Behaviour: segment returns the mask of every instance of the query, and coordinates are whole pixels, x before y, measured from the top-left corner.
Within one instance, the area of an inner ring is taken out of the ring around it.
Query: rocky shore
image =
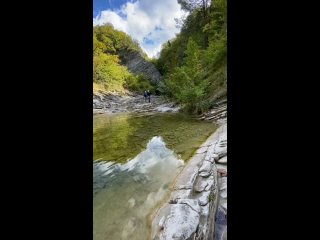
[[[143,95],[111,95],[113,94],[106,95],[100,94],[102,95],[93,95],[93,114],[113,113],[126,112],[140,113],[145,112],[177,112],[180,110],[180,106],[176,105],[173,103],[166,101],[163,97],[151,95],[150,103],[144,99]]]
[[[201,115],[199,119],[201,120],[205,120],[214,121],[220,122],[220,119],[224,119],[227,118],[227,100],[224,100],[217,102],[213,108],[209,111]]]
[[[220,126],[200,147],[189,161],[183,170],[176,179],[173,185],[171,195],[164,205],[155,212],[152,222],[152,231],[151,236],[153,240],[169,240],[173,239],[186,240],[196,239],[209,240],[227,240],[227,142],[227,119],[224,117],[217,119]],[[217,109],[211,115],[219,114]]]

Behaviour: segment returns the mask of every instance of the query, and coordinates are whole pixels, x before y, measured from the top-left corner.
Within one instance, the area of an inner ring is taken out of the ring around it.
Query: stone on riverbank
[[[226,190],[224,187],[220,195],[218,185],[218,176],[217,167],[214,160],[218,160],[220,155],[226,153],[226,122],[212,135],[202,145],[191,159],[177,178],[170,196],[169,201],[162,206],[154,217],[152,223],[152,239],[167,240],[177,239],[182,240],[196,239],[209,240],[213,239],[215,228],[215,217],[218,206],[218,197],[226,197]]]

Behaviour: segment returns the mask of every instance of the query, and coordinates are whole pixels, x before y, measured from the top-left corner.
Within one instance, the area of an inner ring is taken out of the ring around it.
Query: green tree
[[[166,81],[166,84],[171,95],[175,98],[180,102],[185,104],[187,110],[197,112],[202,110],[199,103],[201,103],[205,95],[208,82],[201,79],[203,73],[203,69],[201,61],[201,52],[198,46],[194,40],[190,38],[187,45],[185,63],[182,67],[178,67],[171,73]]]
[[[190,12],[187,18],[183,20],[181,31],[175,38],[170,40],[170,44],[164,44],[156,65],[161,73],[164,74],[164,83],[160,88],[163,93],[179,102],[183,103],[188,110],[196,112],[200,112],[208,110],[218,98],[226,97],[227,73],[227,0],[206,1],[178,0],[182,7]]]

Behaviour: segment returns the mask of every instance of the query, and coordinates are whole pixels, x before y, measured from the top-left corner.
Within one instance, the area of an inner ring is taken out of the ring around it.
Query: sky
[[[93,25],[100,25],[106,23],[110,23],[117,29],[125,32],[140,43],[140,45],[149,57],[156,57],[160,51],[163,43],[175,37],[175,34],[180,31],[176,26],[175,18],[180,18],[187,14],[182,11],[180,6],[177,2],[177,0],[93,0]]]

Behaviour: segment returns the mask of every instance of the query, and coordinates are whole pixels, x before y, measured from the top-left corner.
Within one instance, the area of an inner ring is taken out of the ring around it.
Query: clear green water
[[[165,197],[174,178],[181,171],[185,162],[216,128],[212,123],[202,122],[182,114],[163,113],[152,115],[133,115],[127,114],[103,115],[94,116],[93,121],[94,154],[93,171],[93,236],[95,240],[118,240],[122,239],[143,240],[148,238],[149,231],[148,222],[148,216],[156,206]]]

